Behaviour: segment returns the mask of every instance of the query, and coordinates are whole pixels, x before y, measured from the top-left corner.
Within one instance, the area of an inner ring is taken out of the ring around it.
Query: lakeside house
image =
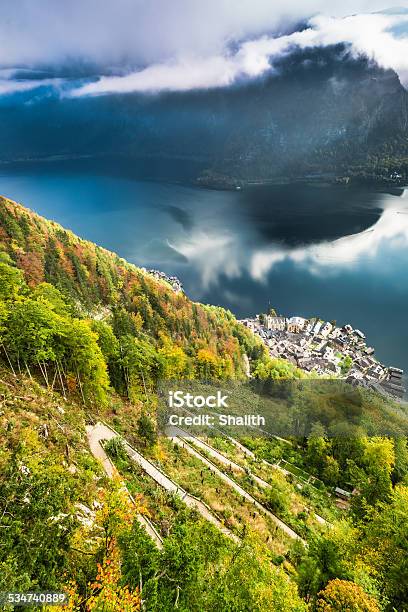
[[[287,330],[292,333],[300,333],[303,329],[305,325],[306,321],[307,320],[301,317],[300,317],[295,316],[290,318],[287,321]]]

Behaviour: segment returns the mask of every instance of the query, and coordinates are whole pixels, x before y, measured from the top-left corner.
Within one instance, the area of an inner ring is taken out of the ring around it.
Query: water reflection
[[[398,250],[407,249],[408,245],[408,201],[405,193],[401,199],[385,199],[381,217],[369,229],[331,241],[324,241],[318,244],[285,250],[285,249],[273,247],[254,253],[251,262],[251,273],[254,278],[263,279],[277,262],[287,258],[304,267],[310,272],[316,274],[326,274],[340,271],[345,267],[354,266],[368,258],[372,260],[380,256],[382,250],[385,245],[390,249]]]
[[[172,243],[172,249],[181,254],[200,275],[201,285],[205,288],[218,283],[221,276],[235,279],[246,273],[256,281],[265,282],[273,268],[284,262],[291,262],[304,268],[308,273],[321,275],[339,274],[347,268],[369,263],[380,257],[383,249],[399,251],[408,249],[408,204],[407,191],[398,197],[387,194],[371,194],[371,209],[357,210],[356,196],[361,199],[361,193],[350,191],[348,215],[354,212],[355,216],[351,216],[351,229],[355,229],[357,215],[359,223],[368,226],[357,232],[350,231],[342,217],[342,227],[339,228],[332,213],[325,214],[319,213],[306,215],[305,209],[299,211],[303,218],[302,231],[295,233],[293,229],[300,225],[298,211],[287,207],[283,210],[269,209],[269,230],[251,215],[244,216],[231,209],[221,214],[218,210],[216,227],[206,226],[204,222],[194,224],[201,229],[192,229],[188,236],[181,236]],[[320,238],[325,233],[335,234],[348,229],[350,233],[330,240]],[[288,230],[290,222],[290,215],[294,221]],[[359,205],[367,204],[364,193],[364,202]],[[297,207],[302,206],[302,201],[298,202]],[[313,234],[317,235],[313,241]]]

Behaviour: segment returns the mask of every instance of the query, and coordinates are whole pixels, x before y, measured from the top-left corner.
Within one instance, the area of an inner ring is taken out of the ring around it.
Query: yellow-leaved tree
[[[318,612],[380,612],[380,609],[375,599],[367,594],[361,587],[353,582],[345,580],[335,579],[329,582],[324,590],[320,591],[318,595],[317,608]]]

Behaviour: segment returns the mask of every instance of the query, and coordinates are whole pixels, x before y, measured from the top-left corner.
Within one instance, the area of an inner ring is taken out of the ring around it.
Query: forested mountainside
[[[80,238],[3,197],[0,208],[0,591],[64,591],[70,594],[69,612],[204,611],[227,612],[354,612],[405,611],[408,604],[408,497],[408,453],[404,407],[362,390],[333,395],[332,387],[306,385],[303,373],[287,361],[269,358],[255,337],[224,310],[192,303],[187,297],[107,251]],[[231,378],[236,391],[234,410],[241,414],[254,410],[261,396],[281,420],[292,410],[300,427],[305,416],[313,425],[308,437],[302,434],[283,439],[223,435],[212,431],[205,447],[157,434],[158,381],[183,377],[210,391]],[[105,448],[117,470],[113,473],[94,459],[105,452],[93,435],[108,429],[101,420],[116,428]],[[159,537],[160,547],[140,525],[140,516],[149,517]],[[340,508],[335,486],[347,487]],[[139,456],[150,465],[150,476],[135,459]],[[283,377],[289,384],[276,389],[272,382]],[[181,494],[162,485],[165,475]],[[202,505],[186,506],[185,493]],[[247,384],[247,367],[251,367],[253,384]],[[334,416],[336,432],[328,433]],[[59,609],[43,606],[47,612]]]
[[[197,375],[214,374],[224,377],[245,377],[248,365],[247,357],[255,359],[263,354],[263,347],[242,325],[238,324],[232,314],[223,309],[194,303],[182,292],[177,293],[164,281],[160,281],[106,250],[79,238],[56,223],[44,219],[14,202],[0,198],[0,248],[9,258],[9,262],[23,272],[28,287],[41,293],[44,282],[60,290],[64,296],[66,312],[86,315],[93,319],[93,326],[102,335],[105,330],[103,320],[109,320],[115,338],[139,335],[140,341],[156,346],[168,357],[166,368],[171,368],[170,362],[174,363],[174,376],[190,375],[195,371]]]
[[[187,180],[199,179],[202,183],[230,187],[255,181],[328,174],[362,179],[406,180],[408,164],[408,94],[394,71],[384,69],[364,56],[356,56],[347,45],[340,44],[323,48],[296,49],[274,61],[274,72],[263,79],[240,83],[233,87],[192,92],[164,93],[157,95],[125,94],[78,99],[60,98],[51,94],[40,102],[29,104],[32,93],[24,92],[2,103],[3,128],[0,137],[1,150],[8,155],[2,161],[66,158],[94,158],[102,164],[105,156],[107,172],[129,172],[133,176]],[[398,179],[392,179],[394,173],[402,176]]]
[[[393,70],[385,70],[366,58],[353,56],[343,44],[331,48],[306,50],[292,54],[278,63],[277,74],[257,89],[253,86],[245,93],[236,92],[233,104],[240,110],[240,119],[230,131],[218,160],[212,169],[214,173],[221,172],[244,180],[266,180],[275,176],[287,177],[332,174],[343,174],[360,178],[379,177],[389,178],[392,171],[406,175],[408,156],[408,94]],[[251,100],[251,105],[245,106],[245,96]],[[250,111],[251,106],[257,108],[255,113]]]

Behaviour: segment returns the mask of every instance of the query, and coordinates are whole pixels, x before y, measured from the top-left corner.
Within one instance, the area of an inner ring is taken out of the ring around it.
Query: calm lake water
[[[395,195],[353,188],[303,184],[249,188],[241,191],[216,191],[160,182],[143,182],[81,166],[81,171],[72,164],[58,165],[49,163],[17,170],[7,166],[0,169],[0,193],[24,204],[40,214],[53,219],[82,236],[116,252],[136,264],[158,268],[181,279],[189,296],[195,300],[229,307],[238,317],[255,314],[272,306],[281,313],[308,317],[316,315],[343,324],[348,322],[364,331],[382,361],[408,369],[408,192]]]

